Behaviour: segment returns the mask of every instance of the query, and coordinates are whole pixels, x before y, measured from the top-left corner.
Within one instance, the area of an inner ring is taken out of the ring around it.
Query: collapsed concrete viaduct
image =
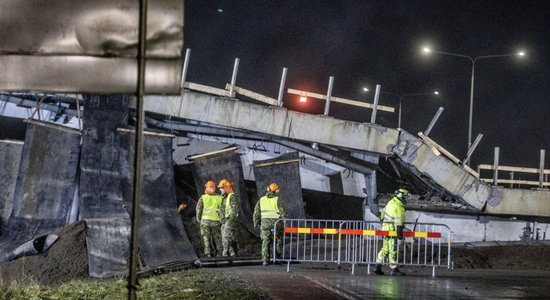
[[[475,209],[491,214],[507,216],[514,215],[542,217],[550,217],[550,191],[543,189],[515,189],[493,186],[480,179],[478,174],[452,156],[430,139],[422,135],[418,138],[401,129],[386,128],[375,124],[355,122],[337,119],[327,116],[313,115],[292,111],[279,107],[239,101],[234,98],[211,95],[184,90],[180,96],[148,96],[145,100],[145,111],[196,122],[192,125],[195,131],[220,135],[234,136],[240,133],[243,137],[256,138],[272,137],[272,141],[321,158],[365,174],[366,184],[368,192],[369,206],[373,206],[376,193],[376,176],[373,172],[380,156],[391,156],[396,158],[398,162],[420,178],[429,186],[443,190]],[[367,153],[368,159],[357,162],[357,158],[353,160],[343,160],[333,154],[313,149],[306,144],[316,143],[359,154],[354,157],[362,157]]]

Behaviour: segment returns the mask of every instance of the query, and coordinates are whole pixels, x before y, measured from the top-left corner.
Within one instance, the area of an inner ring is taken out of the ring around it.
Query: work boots
[[[382,267],[379,263],[378,266],[377,264],[373,273],[377,275],[384,275],[384,273],[381,268]]]
[[[396,269],[392,269],[390,273],[390,276],[403,276],[406,274],[401,272],[400,272],[398,268],[394,268]]]

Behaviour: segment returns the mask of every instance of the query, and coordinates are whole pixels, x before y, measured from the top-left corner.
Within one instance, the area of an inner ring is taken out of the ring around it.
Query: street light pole
[[[411,94],[399,95],[391,93],[386,93],[399,97],[399,101],[398,118],[398,124],[397,128],[401,128],[402,108],[402,102],[403,98],[408,97],[421,96],[430,95],[432,94],[439,95],[439,93],[436,89],[436,91],[428,93],[417,93]]]
[[[469,150],[472,144],[473,110],[474,94],[475,72],[475,62],[481,59],[496,58],[516,56],[525,56],[525,53],[523,51],[516,53],[505,54],[495,55],[490,55],[480,56],[473,58],[470,56],[459,54],[434,50],[424,46],[423,51],[425,53],[431,53],[431,52],[444,55],[466,58],[470,61],[472,65],[471,70],[471,82],[469,111],[468,130],[468,147],[467,151]]]
[[[471,63],[472,61],[471,78],[470,101],[469,108],[469,113],[468,134],[468,147],[467,152],[470,148],[472,143],[472,134],[473,114],[473,109],[474,93],[475,73],[475,59],[472,60],[470,57]]]

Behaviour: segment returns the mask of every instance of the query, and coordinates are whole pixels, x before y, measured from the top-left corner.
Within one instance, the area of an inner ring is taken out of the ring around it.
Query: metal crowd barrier
[[[384,237],[396,238],[398,232],[382,230],[383,222],[365,221],[338,220],[293,219],[280,219],[274,226],[274,232],[279,231],[280,235],[274,234],[275,241],[278,238],[282,239],[282,253],[276,253],[276,247],[273,247],[273,262],[287,262],[287,271],[290,271],[290,263],[295,262],[347,263],[352,265],[352,275],[355,270],[355,265],[367,265],[367,271],[370,275],[370,265],[377,265],[377,256],[382,247]],[[403,233],[405,240],[396,244],[396,263],[400,266],[419,266],[432,267],[432,276],[435,276],[435,267],[442,267],[451,268],[451,230],[447,225],[430,223],[405,223],[405,229]],[[388,257],[382,264],[389,264]]]

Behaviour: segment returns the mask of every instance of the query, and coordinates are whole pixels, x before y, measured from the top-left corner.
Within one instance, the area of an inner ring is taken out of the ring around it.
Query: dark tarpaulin
[[[64,226],[67,220],[73,198],[76,185],[75,181],[78,165],[80,149],[80,133],[76,130],[50,123],[29,120],[19,168],[13,199],[13,208],[5,233],[0,240],[0,256],[38,235],[50,233]]]
[[[290,152],[272,159],[257,161],[253,161],[254,175],[259,198],[265,195],[267,186],[273,182],[277,183],[280,189],[279,195],[283,200],[287,209],[287,218],[297,219],[301,219],[305,218],[304,208],[304,204],[302,196],[302,190],[300,177],[299,156],[299,152]]]
[[[197,256],[184,228],[181,219],[176,211],[177,203],[175,190],[174,167],[172,156],[172,140],[173,136],[161,133],[145,132],[144,137],[144,146],[142,172],[143,176],[141,199],[141,212],[139,254],[144,267],[148,268],[175,261],[183,261],[196,260]],[[133,193],[131,176],[127,176],[128,181],[123,190],[125,199],[131,199]],[[134,146],[134,132],[120,132],[121,139],[130,145]],[[121,161],[125,163],[131,162],[134,155],[132,146],[124,149],[131,149],[127,154],[129,159]],[[128,174],[133,174],[133,164],[123,167]],[[131,212],[131,204],[127,205]]]
[[[245,226],[249,231],[254,232],[251,206],[249,202],[244,179],[240,155],[233,150],[222,151],[224,150],[204,154],[204,156],[197,157],[192,159],[193,163],[193,175],[198,194],[201,195],[204,190],[204,184],[211,179],[217,183],[222,179],[227,179],[233,183],[235,188],[235,192],[238,196],[240,201],[240,211],[239,222]],[[234,148],[232,146],[225,149]]]
[[[26,125],[23,121],[23,119],[12,117],[4,116],[0,116],[0,139],[19,140],[24,140],[25,137]]]
[[[124,275],[128,274],[129,245],[130,225],[130,221],[129,217],[121,218],[114,218],[102,218],[86,219],[86,245],[88,252],[88,266],[90,276],[95,277],[103,278]]]
[[[127,265],[129,253],[130,221],[132,189],[134,133],[120,128],[127,118],[129,98],[121,96],[94,96],[87,99],[84,120],[85,125],[83,144],[81,186],[80,190],[82,202],[80,216],[88,223],[87,236],[90,275],[96,277],[108,277],[128,273]],[[155,136],[145,133],[144,141],[142,197],[141,202],[142,214],[140,228],[140,256],[144,267],[152,267],[168,262],[182,260],[195,260],[197,257],[184,229],[176,210],[175,188],[172,158],[172,139],[165,136]]]
[[[83,132],[80,170],[80,183],[79,187],[80,199],[80,219],[109,218],[127,218],[129,212],[124,206],[128,204],[124,199],[122,193],[122,187],[128,174],[121,173],[121,148],[116,128],[125,123],[128,115],[130,96],[92,96],[85,98],[85,109],[83,115]]]
[[[6,234],[0,239],[0,261],[1,261],[10,256],[9,254],[18,247],[36,237],[53,233],[66,225],[66,220],[62,219],[36,219],[21,217],[12,217],[9,220],[6,230]]]
[[[116,128],[125,123],[128,116],[130,96],[85,96],[85,109],[83,115],[83,131],[80,182],[79,190],[80,194],[80,203],[79,218],[87,221],[87,247],[89,259],[89,274],[94,277],[106,277],[126,273],[129,249],[130,220],[129,215],[129,199],[124,198],[123,188],[127,183],[128,172],[122,170],[123,160],[128,158],[123,147],[128,147],[128,144],[120,145],[119,135]]]
[[[4,140],[0,140],[0,235],[2,235],[4,231],[4,227],[7,223],[8,218],[11,214],[13,205],[13,197],[20,160],[24,142]]]

